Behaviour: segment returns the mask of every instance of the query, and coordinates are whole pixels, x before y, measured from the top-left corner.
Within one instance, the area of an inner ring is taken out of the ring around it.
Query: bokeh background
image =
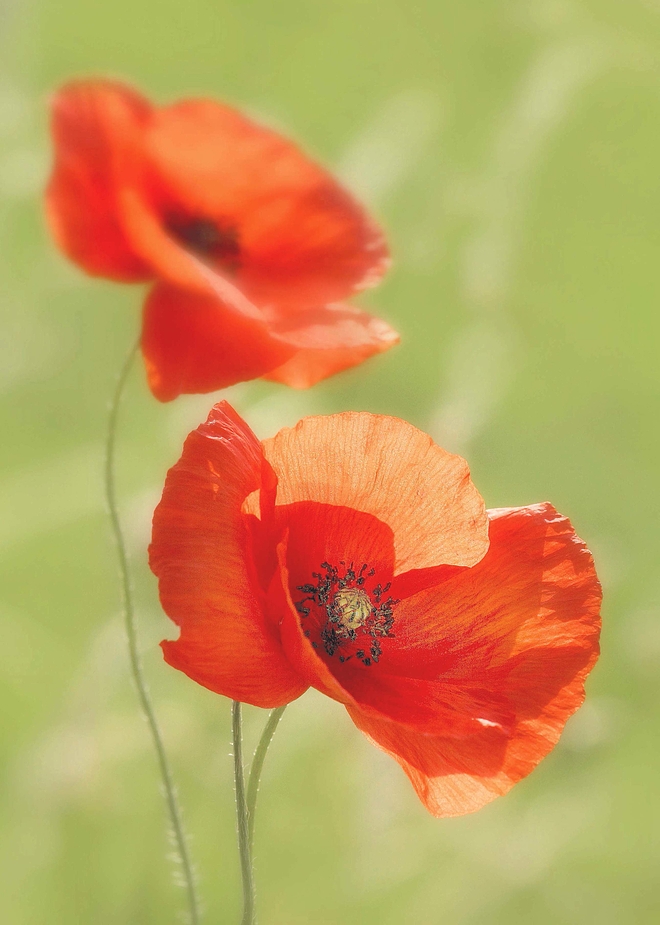
[[[594,551],[605,588],[603,655],[589,682],[587,703],[569,723],[557,750],[508,796],[470,817],[438,821],[426,815],[397,765],[362,739],[340,707],[310,692],[288,709],[267,760],[257,822],[258,898],[262,925],[490,925],[523,923],[645,925],[660,921],[660,551],[658,483],[660,196],[660,0],[211,0],[0,0],[0,724],[1,774],[0,919],[8,925],[165,925],[179,921],[185,898],[171,860],[153,753],[126,667],[115,556],[103,503],[101,467],[107,404],[119,365],[139,326],[140,288],[90,280],[56,253],[44,229],[40,198],[49,163],[47,92],[71,75],[108,74],[127,78],[161,101],[196,93],[227,98],[298,138],[363,197],[387,227],[396,261],[386,284],[363,299],[402,331],[402,346],[305,394],[258,382],[233,388],[228,396],[263,437],[309,413],[352,408],[402,415],[466,457],[489,507],[549,500],[569,516]],[[179,786],[209,925],[238,922],[239,892],[229,751],[229,704],[163,664],[157,642],[175,632],[160,610],[145,556],[150,517],[166,470],[178,456],[184,435],[206,416],[212,395],[159,405],[147,394],[142,368],[134,369],[121,419],[120,490],[138,596],[141,648]],[[247,739],[254,742],[265,714],[247,709]]]

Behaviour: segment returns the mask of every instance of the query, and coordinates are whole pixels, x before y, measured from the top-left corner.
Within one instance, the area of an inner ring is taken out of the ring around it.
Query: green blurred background
[[[551,756],[509,795],[471,817],[439,821],[426,815],[398,766],[363,740],[340,707],[311,692],[288,709],[267,760],[257,824],[258,898],[262,925],[484,925],[542,923],[644,924],[660,922],[660,603],[658,470],[660,183],[660,0],[188,0],[0,0],[0,745],[2,756],[0,921],[9,925],[165,925],[179,921],[185,898],[172,863],[152,750],[126,667],[115,556],[103,503],[101,469],[107,403],[120,363],[139,326],[140,288],[90,280],[57,254],[45,232],[39,196],[48,170],[47,93],[70,75],[109,74],[127,78],[161,101],[197,93],[227,98],[298,138],[363,197],[387,227],[396,261],[386,284],[363,299],[402,331],[402,346],[305,394],[258,382],[234,388],[227,395],[263,437],[309,413],[364,408],[403,416],[466,457],[489,507],[549,500],[570,517],[595,554],[605,589],[603,655],[588,684],[588,698]],[[147,393],[141,367],[131,379],[121,422],[120,489],[139,603],[140,634],[146,668],[178,781],[209,924],[238,922],[239,892],[229,751],[229,704],[163,664],[157,642],[175,630],[162,614],[145,558],[151,512],[185,434],[204,418],[214,398],[202,395],[159,406]],[[247,709],[247,737],[253,742],[265,714]]]

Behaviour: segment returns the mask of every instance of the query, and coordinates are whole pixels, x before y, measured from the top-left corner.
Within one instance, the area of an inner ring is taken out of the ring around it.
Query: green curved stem
[[[255,904],[254,881],[250,846],[248,813],[245,789],[245,781],[242,751],[242,730],[241,703],[237,701],[232,701],[232,723],[233,745],[235,788],[239,849],[243,890],[244,908],[241,925],[255,925]]]
[[[188,900],[191,925],[199,925],[201,920],[194,876],[172,774],[142,668],[138,645],[135,615],[127,552],[118,512],[115,479],[115,454],[118,414],[123,391],[139,346],[139,339],[130,350],[120,372],[110,406],[105,456],[105,492],[117,548],[122,588],[123,607],[131,670],[137,689],[139,700],[147,720],[155,749],[176,848],[181,864]]]
[[[250,772],[247,793],[247,804],[250,853],[253,849],[256,805],[261,774],[266,755],[276,729],[286,708],[286,704],[271,711],[265,727],[255,752]]]

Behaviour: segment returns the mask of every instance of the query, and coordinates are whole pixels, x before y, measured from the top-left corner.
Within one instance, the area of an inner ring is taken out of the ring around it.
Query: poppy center
[[[323,571],[311,573],[316,582],[296,586],[306,595],[294,604],[301,618],[301,628],[315,649],[323,651],[329,657],[337,656],[342,664],[354,658],[366,666],[378,663],[383,653],[382,640],[393,637],[394,608],[400,602],[387,594],[391,583],[383,585],[376,581],[375,570],[366,563],[356,572],[352,562],[347,568],[345,562],[340,562],[340,568],[324,561],[320,567]]]
[[[347,629],[355,630],[364,625],[371,612],[372,607],[370,599],[364,590],[357,588],[347,588],[337,592],[334,597],[333,605],[337,615],[339,625]]]
[[[165,224],[169,232],[187,249],[233,273],[238,269],[240,261],[240,248],[237,229],[229,224],[198,217],[188,217],[175,214],[166,216]]]

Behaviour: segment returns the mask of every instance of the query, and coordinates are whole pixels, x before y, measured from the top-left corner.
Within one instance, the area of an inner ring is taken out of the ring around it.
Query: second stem
[[[256,919],[253,862],[252,864],[255,812],[260,779],[265,757],[278,724],[287,706],[272,709],[262,734],[253,759],[246,792],[242,740],[242,723],[241,702],[232,701],[232,724],[237,820],[244,902],[244,911],[241,925],[253,925]]]
[[[250,831],[245,788],[245,779],[242,749],[242,711],[241,703],[237,701],[232,701],[232,724],[235,788],[239,852],[240,857],[243,891],[244,910],[241,925],[255,925],[255,905],[254,882],[250,844]]]

